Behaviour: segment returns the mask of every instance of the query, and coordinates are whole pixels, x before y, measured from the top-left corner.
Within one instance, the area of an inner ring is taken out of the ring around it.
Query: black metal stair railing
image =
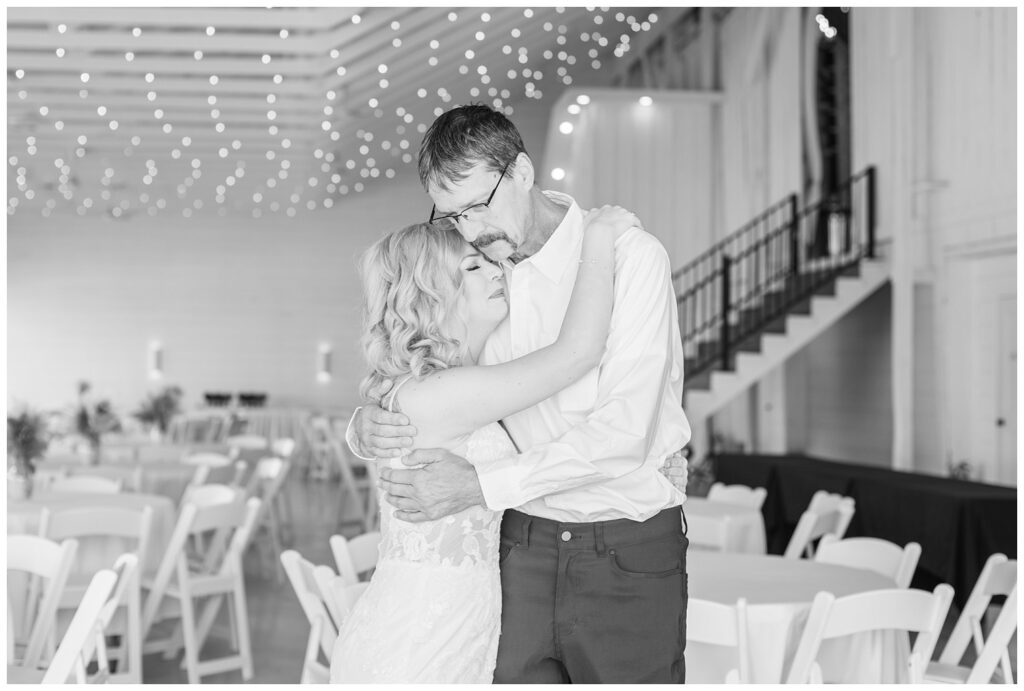
[[[735,353],[757,340],[762,332],[783,326],[785,315],[809,302],[810,296],[858,264],[861,259],[875,256],[875,168],[871,166],[851,177],[823,200],[800,209],[796,195],[789,195],[673,273],[688,376],[715,368],[731,370]]]

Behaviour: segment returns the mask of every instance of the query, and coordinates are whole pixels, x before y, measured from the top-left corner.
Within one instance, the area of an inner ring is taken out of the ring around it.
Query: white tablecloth
[[[873,590],[896,587],[892,580],[874,572],[804,560],[793,560],[773,555],[754,555],[691,551],[687,557],[688,593],[692,597],[733,605],[741,597],[747,598],[751,669],[754,682],[780,683],[787,674],[814,597],[820,591],[830,591],[838,597]],[[874,682],[890,683],[905,679],[903,665],[909,652],[906,637],[883,633],[869,633],[824,642],[818,656],[825,681],[851,683]],[[687,683],[722,683],[728,670],[737,666],[734,650],[688,641],[686,653]]]
[[[698,516],[711,520],[722,521],[728,517],[727,552],[737,552],[763,555],[766,551],[766,543],[764,519],[760,510],[748,507],[709,500],[702,498],[688,497],[683,507],[684,514],[689,518]],[[692,538],[698,537],[692,531],[699,528],[695,524],[690,526],[688,536]]]
[[[186,447],[152,447],[144,460],[135,461],[125,460],[104,460],[98,465],[85,465],[73,459],[50,459],[38,464],[39,471],[53,472],[62,471],[69,475],[93,475],[122,480],[124,487],[128,490],[167,497],[174,505],[179,502],[186,486],[194,475],[195,466],[180,461]],[[235,471],[233,464],[222,467],[212,468],[207,483],[227,483],[233,479]],[[226,447],[216,447],[215,452],[226,453]]]
[[[144,494],[127,493],[113,494],[61,493],[38,493],[29,500],[8,499],[7,514],[7,535],[29,534],[38,535],[43,507],[56,511],[66,508],[79,508],[98,507],[140,509],[145,506],[151,507],[153,514],[149,544],[142,566],[144,575],[154,575],[170,541],[176,520],[176,505],[167,497]],[[117,558],[126,551],[134,551],[136,541],[112,537],[77,538],[79,544],[68,582],[75,585],[86,585],[98,570],[112,568]],[[21,572],[8,572],[9,621],[22,621],[24,597],[28,584],[27,575]],[[18,636],[25,636],[26,632],[20,631]]]
[[[7,515],[7,535],[28,534],[37,535],[43,507],[55,511],[66,508],[79,508],[98,507],[139,509],[147,505],[154,511],[149,544],[143,565],[144,573],[155,572],[167,548],[176,520],[176,505],[165,496],[124,492],[117,494],[65,493],[38,493],[28,500],[8,500]],[[130,541],[113,538],[80,539],[73,574],[84,574],[90,577],[98,570],[112,567],[117,557],[124,552],[133,549]]]

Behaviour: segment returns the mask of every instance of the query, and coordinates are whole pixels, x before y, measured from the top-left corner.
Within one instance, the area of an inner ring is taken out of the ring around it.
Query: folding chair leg
[[[248,615],[247,611],[244,581],[240,570],[236,575],[236,586],[233,594],[234,602],[234,612],[237,623],[238,643],[238,649],[242,662],[242,675],[244,681],[249,681],[253,675],[253,662]]]
[[[199,649],[204,645],[209,635],[213,625],[219,612],[222,599],[222,595],[214,595],[207,600],[201,612],[196,630],[196,638]]]
[[[171,635],[166,641],[163,658],[167,660],[173,659],[184,646],[183,627],[180,620],[175,623],[175,627]]]
[[[268,529],[271,546],[271,567],[275,574],[277,584],[283,584],[284,580],[283,568],[280,559],[280,555],[283,550],[280,533],[280,525],[273,509],[273,505],[270,505],[268,513]]]
[[[183,631],[185,654],[184,659],[189,684],[200,684],[200,677],[198,672],[199,652],[200,644],[196,637],[197,631],[192,599],[190,594],[183,591],[181,601],[181,618]]]

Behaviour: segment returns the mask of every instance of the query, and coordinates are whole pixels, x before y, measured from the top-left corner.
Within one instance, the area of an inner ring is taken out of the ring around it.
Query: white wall
[[[145,217],[128,221],[71,217],[31,218],[18,214],[8,220],[8,399],[50,408],[73,401],[76,380],[91,380],[99,397],[109,397],[117,408],[133,407],[152,383],[147,380],[147,343],[158,339],[164,346],[165,382],[182,386],[190,403],[198,402],[204,390],[265,390],[275,404],[342,405],[352,402],[362,367],[358,347],[361,288],[356,269],[359,255],[378,236],[429,213],[429,201],[413,175],[380,190],[366,192],[333,207],[289,218],[197,215],[190,219]],[[328,385],[315,382],[317,346],[321,341],[334,344],[335,377]]]
[[[537,172],[543,186],[571,194],[583,208],[617,203],[637,213],[646,230],[663,242],[673,268],[678,268],[708,248],[714,242],[713,201],[718,190],[712,173],[714,145],[712,124],[716,118],[719,98],[716,93],[672,90],[659,93],[641,89],[570,89],[554,104],[543,165]],[[579,93],[591,98],[578,115],[568,114],[567,106],[575,103]],[[565,179],[556,182],[549,175],[556,166],[566,171]],[[561,122],[568,122],[575,127],[568,135],[559,131]],[[639,105],[638,98],[647,95],[654,101],[650,106]]]

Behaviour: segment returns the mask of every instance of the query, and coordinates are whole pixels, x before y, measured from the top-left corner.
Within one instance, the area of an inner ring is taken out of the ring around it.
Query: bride
[[[362,273],[365,300],[364,353],[371,370],[361,385],[362,398],[407,415],[418,430],[417,445],[426,448],[445,448],[479,466],[517,453],[499,420],[534,405],[570,385],[598,365],[605,348],[613,304],[614,241],[629,228],[640,225],[634,215],[615,206],[587,213],[578,275],[559,336],[551,345],[504,364],[485,366],[476,364],[489,334],[509,315],[504,272],[455,233],[419,223],[380,239],[364,256]],[[498,548],[501,514],[478,505],[435,521],[412,523],[393,518],[394,509],[381,495],[381,553],[372,581],[341,628],[331,660],[331,682],[491,683],[495,665],[501,618],[501,601]],[[401,459],[388,459],[392,467],[401,467]]]

